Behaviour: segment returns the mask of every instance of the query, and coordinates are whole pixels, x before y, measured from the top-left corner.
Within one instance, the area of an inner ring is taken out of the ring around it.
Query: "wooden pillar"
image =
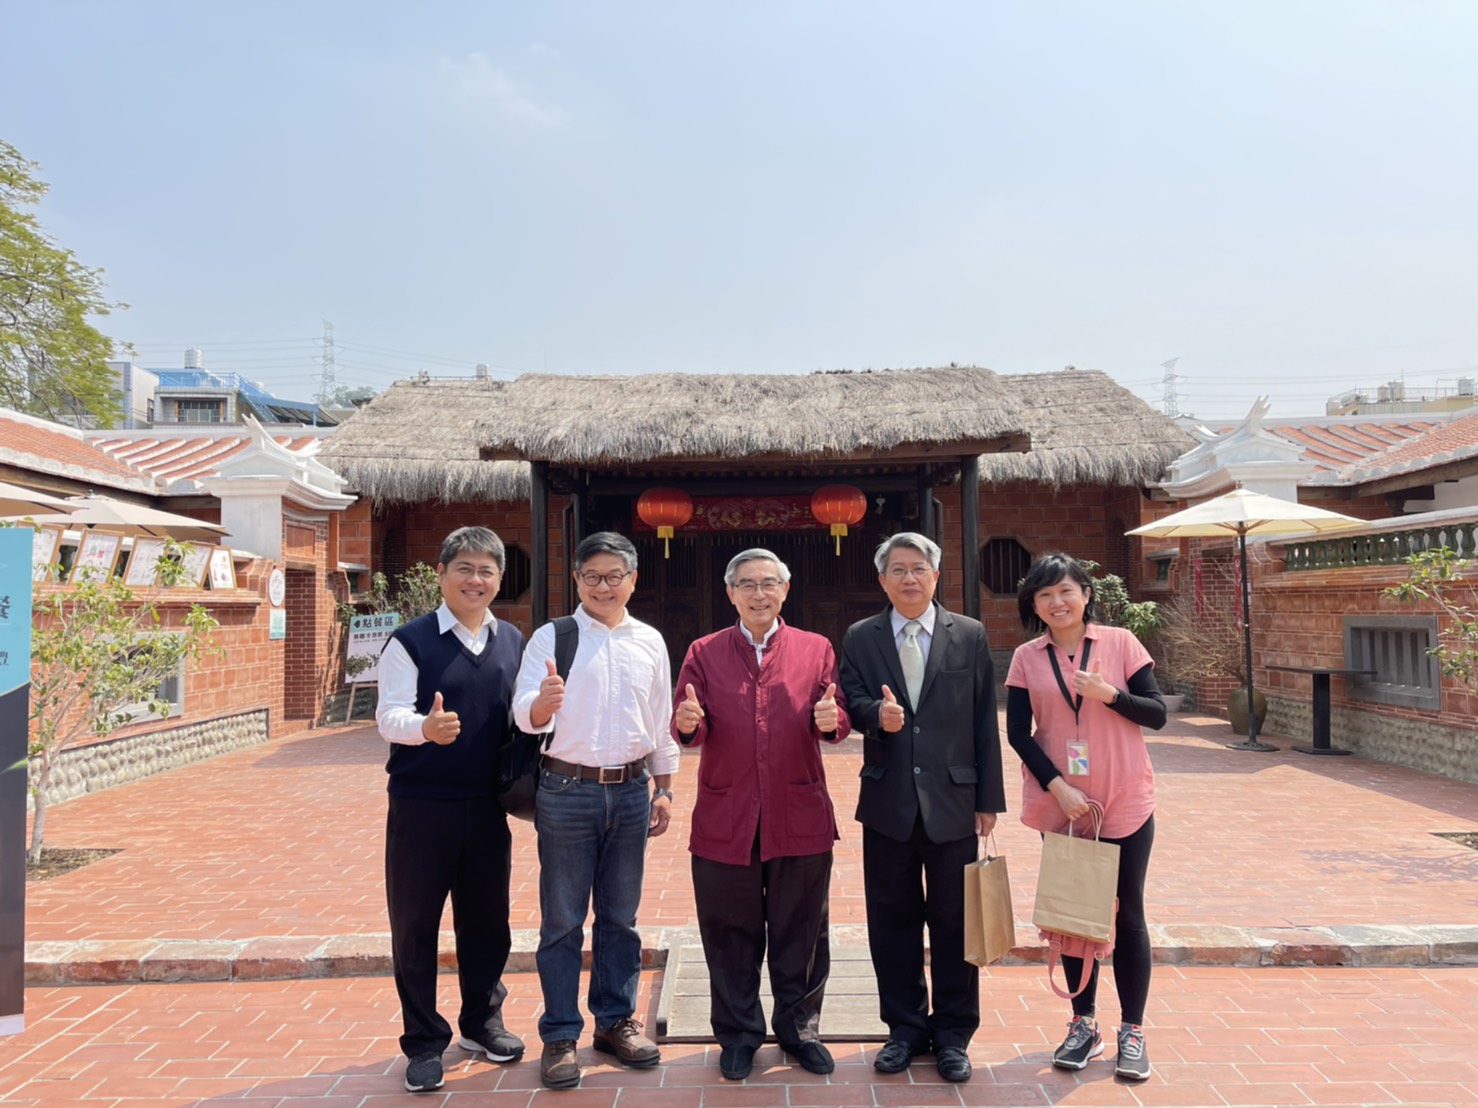
[[[934,531],[933,500],[932,487],[930,483],[928,467],[920,464],[917,475],[918,517],[918,532],[937,541]]]
[[[549,619],[549,578],[548,495],[548,462],[536,461],[530,465],[530,523],[532,555],[531,608],[532,631],[540,627]]]
[[[963,613],[974,619],[980,619],[979,530],[979,457],[973,454],[962,459],[960,480],[963,594]]]

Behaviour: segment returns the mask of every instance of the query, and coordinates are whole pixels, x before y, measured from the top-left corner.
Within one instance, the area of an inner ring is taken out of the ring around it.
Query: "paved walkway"
[[[971,1050],[978,1076],[966,1087],[943,1086],[925,1061],[897,1078],[879,1078],[868,1064],[875,1044],[838,1044],[839,1070],[826,1080],[784,1064],[772,1046],[747,1084],[722,1083],[705,1046],[669,1045],[667,1065],[645,1075],[616,1070],[582,1050],[591,1068],[580,1092],[539,1091],[535,1064],[498,1068],[449,1052],[449,1082],[441,1095],[398,1097],[397,1008],[390,984],[372,958],[385,928],[380,882],[384,747],[369,727],[300,735],[55,807],[48,823],[52,845],[123,848],[116,856],[28,889],[28,953],[34,978],[59,983],[28,989],[28,1029],[0,1057],[0,1098],[6,1105],[61,1104],[437,1104],[686,1105],[1255,1104],[1478,1104],[1472,1027],[1478,991],[1478,854],[1432,833],[1478,830],[1478,787],[1365,761],[1225,751],[1226,723],[1182,715],[1150,740],[1160,781],[1159,835],[1147,892],[1162,960],[1259,935],[1293,961],[1389,960],[1400,968],[1300,968],[1176,965],[1157,968],[1149,1018],[1156,1077],[1143,1087],[1116,1082],[1102,1062],[1077,1075],[1056,1074],[1046,1062],[1062,1033],[1063,1004],[1049,993],[1040,966],[996,966],[984,976],[985,1023]],[[694,921],[685,843],[696,761],[684,759],[674,831],[652,844],[641,922],[650,948]],[[861,753],[851,742],[826,756],[833,793],[843,820],[831,901],[834,924],[861,925],[860,836],[850,819]],[[259,977],[285,972],[352,974],[318,979],[77,986],[66,979],[136,980],[165,941],[204,944],[151,964],[157,976],[212,977],[224,950]],[[532,830],[520,824],[515,834],[514,923],[527,950],[536,922],[536,865]],[[1018,918],[1029,917],[1037,850],[1035,837],[1008,815],[998,842],[1011,861]],[[512,974],[509,1024],[533,1043],[538,1010],[537,979]],[[660,967],[644,975],[643,990],[661,990]],[[657,1011],[654,991],[642,1001],[650,1022]]]

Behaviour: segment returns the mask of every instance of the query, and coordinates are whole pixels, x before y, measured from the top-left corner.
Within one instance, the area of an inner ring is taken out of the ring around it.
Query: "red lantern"
[[[848,526],[859,522],[865,517],[868,501],[862,491],[850,485],[829,485],[818,490],[812,495],[811,506],[812,514],[819,522],[830,525],[831,533],[836,539],[836,554],[840,556],[840,539],[848,534]]]
[[[660,538],[664,540],[664,557],[670,557],[669,541],[674,535],[675,529],[685,524],[691,519],[694,509],[692,499],[681,489],[660,487],[643,492],[637,502],[637,514],[647,524],[655,528]]]

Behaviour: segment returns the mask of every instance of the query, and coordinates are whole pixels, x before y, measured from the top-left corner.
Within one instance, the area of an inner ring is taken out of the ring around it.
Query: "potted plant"
[[[1228,696],[1227,710],[1234,731],[1245,734],[1247,729],[1245,647],[1242,629],[1231,608],[1206,602],[1198,613],[1194,600],[1177,597],[1160,605],[1159,645],[1168,669],[1181,681],[1197,681],[1210,678],[1231,679],[1237,686]],[[1266,698],[1260,691],[1254,691],[1254,703],[1259,724],[1266,718]]]

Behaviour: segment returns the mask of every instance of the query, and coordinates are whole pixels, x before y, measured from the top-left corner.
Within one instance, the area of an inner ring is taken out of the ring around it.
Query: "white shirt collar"
[[[450,610],[444,600],[436,611],[440,633],[444,634],[455,626],[459,624],[459,620]],[[478,629],[479,634],[483,627],[491,626],[489,630],[489,636],[495,636],[497,632],[496,626],[497,620],[490,610],[484,610],[483,619]]]
[[[917,617],[922,629],[922,633],[932,636],[935,624],[937,609],[935,605],[931,603],[924,613]],[[895,638],[903,635],[903,629],[910,620],[895,608],[891,613],[891,623]]]

